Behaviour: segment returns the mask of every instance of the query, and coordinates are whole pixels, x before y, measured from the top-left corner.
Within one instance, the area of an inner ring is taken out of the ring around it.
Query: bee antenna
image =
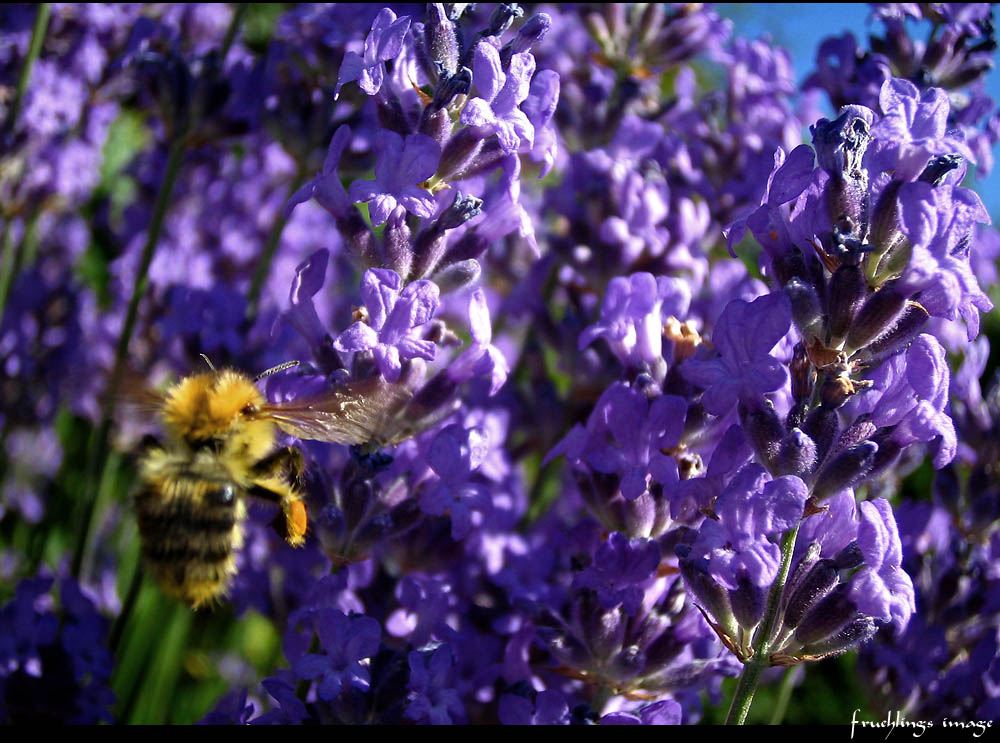
[[[217,371],[215,367],[211,361],[206,354],[202,353],[200,355],[203,360],[204,360],[213,373]]]
[[[300,361],[294,360],[296,361],[289,361],[275,366],[259,374],[254,379],[254,383],[272,374],[283,371],[292,367],[299,365]]]

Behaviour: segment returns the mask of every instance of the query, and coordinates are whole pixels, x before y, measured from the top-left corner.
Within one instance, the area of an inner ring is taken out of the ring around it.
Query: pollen
[[[307,513],[304,504],[299,500],[295,500],[288,504],[287,520],[288,526],[287,542],[293,546],[298,546],[302,544],[307,527]]]

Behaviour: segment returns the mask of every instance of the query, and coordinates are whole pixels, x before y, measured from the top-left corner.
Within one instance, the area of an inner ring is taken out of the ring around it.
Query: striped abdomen
[[[144,559],[149,569],[165,591],[183,600],[195,608],[224,594],[236,570],[235,553],[243,544],[242,522],[245,516],[245,508],[236,486],[227,480],[207,478],[194,472],[175,472],[161,477],[149,478],[143,491],[137,496],[136,505]]]

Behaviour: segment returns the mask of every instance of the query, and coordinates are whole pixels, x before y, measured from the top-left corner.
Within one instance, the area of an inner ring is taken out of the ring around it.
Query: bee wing
[[[282,431],[299,438],[344,444],[362,444],[374,441],[380,444],[397,443],[385,438],[386,424],[409,400],[411,393],[403,386],[386,383],[380,377],[351,383],[314,396],[278,403],[270,403],[262,407],[261,414],[273,420]]]
[[[101,404],[109,409],[124,408],[130,412],[144,418],[150,418],[157,415],[161,412],[166,401],[166,395],[162,392],[150,388],[139,374],[130,369],[126,369],[116,389],[104,392],[101,396]]]

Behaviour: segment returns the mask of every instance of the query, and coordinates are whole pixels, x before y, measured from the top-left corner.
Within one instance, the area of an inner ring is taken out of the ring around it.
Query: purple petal
[[[381,63],[394,59],[400,54],[405,36],[409,29],[411,20],[409,16],[403,16],[394,22],[380,34],[376,54],[376,61]]]
[[[378,343],[378,333],[366,323],[356,322],[337,337],[333,345],[338,351],[353,352],[358,352],[374,348]]]
[[[354,51],[348,51],[345,55],[338,74],[338,80],[335,88],[334,101],[338,98],[341,87],[348,82],[358,81],[364,69],[364,59]]]
[[[411,185],[419,183],[431,177],[437,169],[441,153],[441,148],[437,141],[427,135],[416,133],[407,136],[403,148],[402,155],[397,166],[399,182],[406,185]]]
[[[466,104],[462,112],[460,119],[461,123],[470,126],[487,126],[494,129],[497,123],[497,119],[489,103],[485,100],[481,98],[472,98]]]
[[[474,51],[473,64],[473,81],[475,88],[481,97],[487,101],[492,102],[499,92],[505,80],[497,48],[484,39],[477,44]]]

